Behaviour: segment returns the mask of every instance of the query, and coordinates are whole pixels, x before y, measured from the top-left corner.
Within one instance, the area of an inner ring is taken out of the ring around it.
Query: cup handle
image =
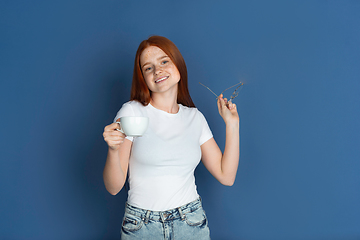
[[[116,130],[121,132],[124,133],[124,130],[123,132],[122,128],[120,120],[119,122],[115,122],[119,124],[120,128],[121,129],[116,129]]]

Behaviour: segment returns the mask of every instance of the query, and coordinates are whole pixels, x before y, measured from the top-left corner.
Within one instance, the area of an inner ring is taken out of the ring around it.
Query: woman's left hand
[[[236,104],[232,103],[231,101],[227,101],[227,99],[225,98],[223,98],[223,94],[221,94],[218,98],[217,104],[218,106],[219,113],[223,119],[225,123],[226,124],[230,123],[231,124],[235,124],[239,122],[239,116],[237,111]]]

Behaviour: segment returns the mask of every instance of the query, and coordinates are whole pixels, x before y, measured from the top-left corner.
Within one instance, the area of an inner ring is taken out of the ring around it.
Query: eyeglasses
[[[232,94],[229,99],[229,103],[230,102],[235,98],[237,97],[239,93],[242,89],[243,88],[239,88],[244,85],[242,84],[244,83],[240,82],[228,88],[227,88],[218,95],[214,93],[211,89],[200,82],[198,83],[200,84],[206,88],[216,96],[216,99],[218,99],[220,95],[224,93],[226,91],[234,87],[236,87],[236,88]]]

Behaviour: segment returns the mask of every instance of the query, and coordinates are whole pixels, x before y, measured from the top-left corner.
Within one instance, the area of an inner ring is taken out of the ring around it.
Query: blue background
[[[219,146],[223,149],[225,138],[225,125],[218,113],[214,96],[197,82],[201,81],[217,93],[239,81],[246,83],[236,100],[241,118],[241,157],[236,181],[233,187],[224,187],[214,179],[200,163],[196,171],[198,189],[208,216],[213,239],[343,239],[360,239],[360,97],[360,1],[122,1],[116,0],[94,1],[28,1],[0,1],[0,95],[1,105],[0,130],[1,134],[0,169],[0,239],[118,239],[126,196],[124,189],[115,197],[106,192],[102,179],[102,174],[107,148],[102,136],[104,126],[111,123],[117,111],[129,97],[135,52],[140,42],[153,34],[162,35],[172,40],[182,52],[188,67],[190,92],[196,105],[207,119]]]

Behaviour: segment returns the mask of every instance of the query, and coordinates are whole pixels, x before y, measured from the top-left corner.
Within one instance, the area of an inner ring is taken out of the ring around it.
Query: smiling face
[[[148,87],[152,94],[157,93],[171,92],[177,94],[178,87],[178,83],[180,80],[180,74],[177,68],[170,58],[163,50],[158,47],[154,46],[149,46],[141,53],[140,58],[140,64],[143,75],[146,83]]]

